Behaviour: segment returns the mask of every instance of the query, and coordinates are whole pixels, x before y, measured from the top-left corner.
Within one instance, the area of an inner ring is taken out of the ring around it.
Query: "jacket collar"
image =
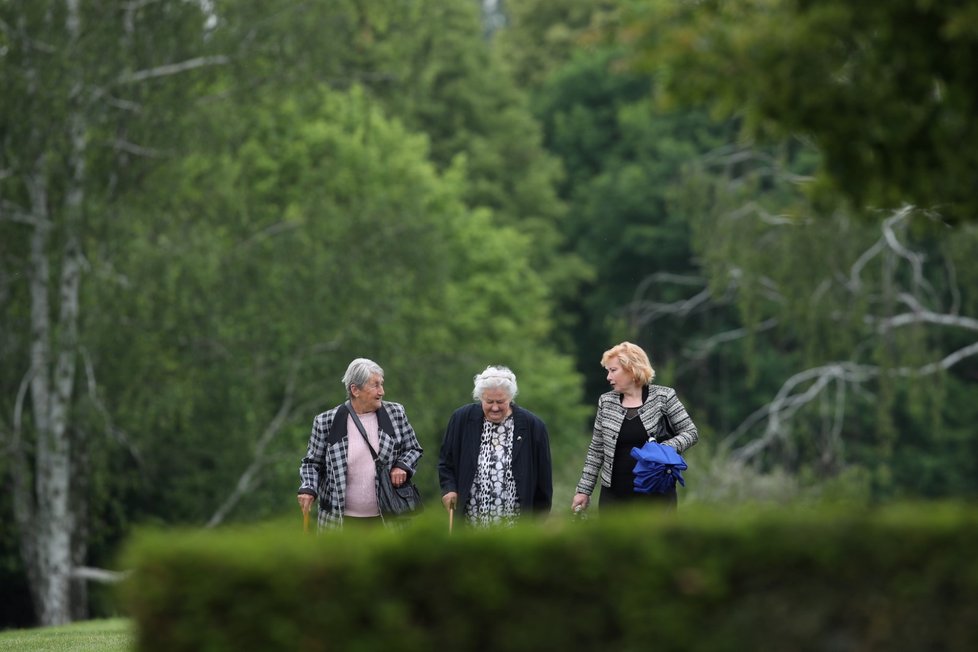
[[[347,422],[349,415],[349,410],[345,402],[337,407],[327,439],[327,444],[332,445],[347,437]],[[377,412],[379,430],[393,436],[395,431],[386,406],[385,401]]]
[[[513,448],[512,454],[514,460],[523,447],[523,442],[529,437],[528,419],[524,410],[512,401],[510,405],[514,422]],[[484,420],[484,413],[482,409],[481,403],[473,403],[468,416],[469,422],[474,424],[472,430],[477,437],[481,437]]]
[[[650,394],[650,386],[645,384],[642,388],[642,402],[643,406],[648,402]],[[620,406],[624,395],[615,391],[615,395]]]

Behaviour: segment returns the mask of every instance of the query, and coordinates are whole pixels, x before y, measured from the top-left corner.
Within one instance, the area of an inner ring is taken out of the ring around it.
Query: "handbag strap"
[[[347,401],[346,404],[356,426],[363,438],[368,448],[375,463],[378,461],[378,455],[368,439],[365,429],[350,401]]]

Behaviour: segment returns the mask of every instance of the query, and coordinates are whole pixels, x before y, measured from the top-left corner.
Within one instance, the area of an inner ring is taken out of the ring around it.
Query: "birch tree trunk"
[[[15,504],[20,512],[18,521],[26,526],[24,554],[37,613],[42,625],[57,625],[71,621],[70,587],[72,563],[72,542],[75,518],[70,507],[71,456],[72,446],[68,424],[76,371],[81,270],[80,233],[84,195],[86,125],[80,102],[81,80],[76,79],[70,91],[68,120],[69,138],[68,164],[70,173],[64,195],[63,215],[56,221],[49,203],[47,154],[39,154],[30,183],[30,206],[33,228],[30,243],[30,393],[35,435],[34,481],[31,487],[24,479],[15,484]],[[75,43],[80,32],[78,0],[68,0],[66,8],[66,27],[69,43]],[[61,243],[52,243],[54,222],[62,224]],[[58,276],[52,286],[51,253],[58,258]]]
[[[22,557],[39,625],[62,624],[84,615],[85,587],[77,568],[84,567],[87,548],[88,501],[73,493],[84,487],[90,469],[73,467],[73,461],[85,466],[87,424],[79,422],[78,365],[82,347],[82,276],[99,262],[85,256],[84,246],[103,237],[113,217],[110,205],[136,183],[130,172],[157,152],[147,141],[173,143],[173,133],[163,133],[186,108],[184,101],[202,88],[169,80],[228,63],[225,56],[202,56],[204,24],[214,17],[201,9],[210,3],[152,2],[85,3],[80,0],[15,0],[0,4],[0,40],[4,50],[0,87],[0,224],[17,239],[17,258],[12,278],[25,282],[24,304],[28,306],[25,327],[11,339],[19,355],[3,363],[9,377],[11,367],[23,364],[9,431],[0,420],[0,449],[9,451],[13,509]]]
[[[69,427],[76,375],[82,270],[81,245],[85,199],[87,123],[83,98],[83,76],[75,73],[66,89],[64,107],[66,112],[60,129],[42,123],[34,114],[23,117],[30,125],[20,171],[25,191],[23,207],[9,219],[28,225],[27,277],[29,289],[29,368],[16,401],[12,442],[14,508],[22,555],[39,624],[58,625],[72,620],[71,580],[73,543],[76,518],[71,506],[73,430]],[[38,40],[32,42],[23,59],[25,107],[44,106],[51,91],[45,71],[54,50]],[[79,0],[67,0],[63,13],[50,12],[48,16],[62,16],[63,24],[50,23],[53,30],[63,30],[66,52],[73,53],[82,30]],[[30,409],[30,442],[24,436],[24,408]]]

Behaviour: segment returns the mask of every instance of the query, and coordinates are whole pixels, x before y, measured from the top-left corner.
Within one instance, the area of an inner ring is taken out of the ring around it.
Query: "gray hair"
[[[351,384],[361,388],[367,383],[374,374],[378,374],[383,377],[384,373],[383,369],[376,363],[371,360],[364,358],[357,358],[350,363],[342,379],[348,398],[353,398],[350,390]]]
[[[493,389],[502,389],[507,392],[511,400],[518,394],[518,388],[515,374],[508,368],[504,366],[500,366],[490,365],[482,372],[474,377],[474,382],[473,399],[481,401],[485,391]]]

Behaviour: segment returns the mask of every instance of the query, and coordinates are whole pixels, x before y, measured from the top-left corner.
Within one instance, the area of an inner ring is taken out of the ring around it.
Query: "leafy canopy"
[[[742,114],[749,135],[781,137],[797,133],[811,138],[824,156],[819,187],[838,190],[858,207],[866,205],[887,208],[906,203],[933,208],[951,219],[975,219],[978,199],[974,192],[978,165],[978,124],[974,120],[978,99],[978,11],[974,4],[903,0],[880,3],[855,3],[844,0],[770,0],[683,2],[657,0],[629,5],[622,34],[634,47],[634,65],[656,75],[658,99],[668,104],[708,103],[720,114]]]

